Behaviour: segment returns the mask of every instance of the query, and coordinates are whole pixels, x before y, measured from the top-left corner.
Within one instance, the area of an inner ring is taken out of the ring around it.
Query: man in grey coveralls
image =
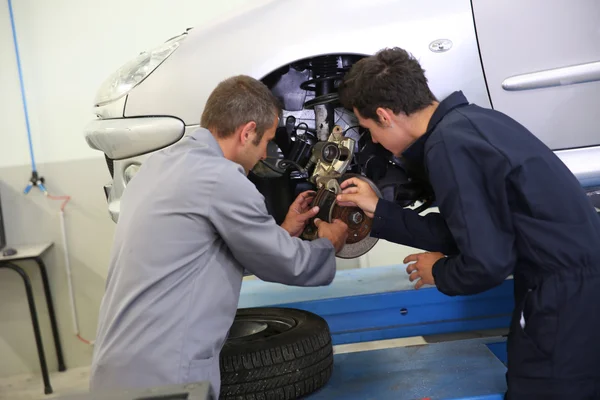
[[[130,182],[121,200],[121,210],[111,254],[106,290],[101,306],[91,372],[90,389],[141,388],[210,380],[214,397],[218,398],[220,387],[219,355],[237,310],[244,268],[263,280],[299,286],[327,285],[334,279],[336,268],[335,254],[344,246],[348,227],[339,220],[330,224],[318,220],[319,238],[309,243],[298,238],[307,220],[316,215],[316,210],[309,210],[309,193],[302,193],[291,206],[284,222],[279,227],[267,212],[264,198],[247,178],[248,171],[265,156],[268,142],[274,138],[280,112],[277,100],[262,82],[244,76],[237,76],[221,82],[211,94],[204,109],[200,128],[175,144],[152,155]]]

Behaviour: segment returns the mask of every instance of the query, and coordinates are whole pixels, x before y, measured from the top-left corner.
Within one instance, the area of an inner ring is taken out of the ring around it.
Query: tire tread
[[[251,345],[246,352],[242,350],[230,351],[225,350],[221,353],[221,381],[220,400],[291,400],[303,397],[319,389],[327,383],[331,376],[333,368],[333,349],[330,332],[327,323],[322,322],[315,325],[309,336],[299,335],[297,340],[291,340],[282,345],[275,344],[271,347],[262,346],[260,350],[252,350]]]

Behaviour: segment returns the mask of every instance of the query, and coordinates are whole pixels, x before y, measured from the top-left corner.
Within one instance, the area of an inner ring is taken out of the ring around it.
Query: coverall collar
[[[225,156],[220,146],[217,141],[209,130],[204,128],[199,128],[189,134],[190,138],[206,145],[211,149],[218,153],[221,156]]]
[[[403,152],[402,157],[413,163],[417,163],[419,166],[423,164],[425,145],[430,135],[440,121],[452,110],[460,106],[466,105],[470,104],[462,92],[463,91],[455,91],[442,101],[441,101],[430,119],[426,133],[419,138],[407,149]]]

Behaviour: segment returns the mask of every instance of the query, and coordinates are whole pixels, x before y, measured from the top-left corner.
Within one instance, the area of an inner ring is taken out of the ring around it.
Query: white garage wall
[[[88,148],[82,137],[82,129],[92,116],[92,102],[97,89],[105,78],[121,65],[145,49],[153,47],[191,27],[206,23],[229,12],[237,12],[243,7],[252,7],[268,2],[268,0],[186,1],[151,0],[103,1],[79,0],[12,0],[30,113],[31,128],[37,157],[41,163],[99,157],[98,153]],[[1,67],[0,120],[3,124],[0,151],[0,167],[28,163],[27,144],[7,2],[0,2],[0,63]]]

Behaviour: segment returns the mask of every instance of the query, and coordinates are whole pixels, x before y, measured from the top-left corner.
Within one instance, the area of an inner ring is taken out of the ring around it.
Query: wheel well
[[[326,180],[336,179],[348,173],[364,176],[377,185],[386,199],[396,201],[403,206],[414,204],[415,200],[431,196],[430,190],[409,177],[401,161],[380,145],[372,142],[369,131],[359,126],[357,118],[351,110],[345,109],[339,101],[338,88],[344,77],[354,64],[369,55],[341,53],[331,53],[296,60],[277,68],[260,79],[279,100],[282,106],[282,117],[274,139],[267,151],[267,159],[260,161],[248,176],[264,196],[268,211],[278,224],[282,223],[292,202],[301,191],[320,189]],[[350,160],[347,164],[338,155],[350,154]],[[323,152],[324,148],[332,150],[326,157]],[[333,156],[334,161],[326,159]]]

